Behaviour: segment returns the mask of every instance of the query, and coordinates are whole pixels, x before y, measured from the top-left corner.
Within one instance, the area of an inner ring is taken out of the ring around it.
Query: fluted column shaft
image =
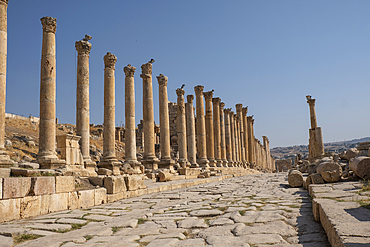
[[[237,163],[236,156],[236,152],[235,135],[235,127],[234,116],[234,112],[232,111],[230,111],[230,116],[229,114],[230,122],[230,126],[231,132],[230,130],[231,138],[231,142],[232,158],[233,166],[236,166],[236,161]]]
[[[225,129],[224,112],[224,108],[225,104],[226,103],[222,102],[219,105],[220,110],[219,108],[220,117],[219,115],[220,121],[220,126],[221,144],[221,159],[224,167],[225,167],[229,166],[227,165],[226,150],[226,142]]]
[[[210,167],[215,167],[216,163],[214,153],[214,137],[213,120],[212,107],[212,103],[213,91],[209,91],[204,93],[206,105],[206,112],[205,119],[206,129],[207,157],[208,158]]]
[[[243,125],[242,129],[243,128],[244,145],[244,152],[245,162],[247,163],[251,162],[249,161],[248,148],[248,137],[247,116],[246,116],[248,111],[248,107],[243,107],[242,110]]]
[[[228,166],[232,166],[233,161],[232,158],[232,149],[231,136],[230,117],[230,108],[226,108],[228,109],[224,109],[225,133],[226,151],[226,158],[228,162]]]
[[[206,131],[204,115],[204,100],[203,91],[204,87],[200,85],[194,87],[194,89],[196,96],[196,120],[197,118],[196,124],[197,140],[197,144],[198,164],[202,167],[208,167],[209,162],[207,158],[206,141]]]
[[[129,64],[124,67],[125,79],[125,163],[129,164],[135,168],[139,165],[136,155],[136,132],[135,127],[136,129],[135,116],[135,94],[134,75],[136,68]]]
[[[6,77],[7,55],[7,12],[8,0],[0,0],[0,167],[7,167],[13,164],[8,155],[5,149],[4,142],[5,144],[5,115],[6,93]]]
[[[188,165],[187,152],[186,131],[186,127],[185,106],[185,100],[184,98],[185,90],[181,88],[176,89],[177,99],[177,128],[178,144],[179,158],[178,162],[179,162],[182,168],[186,168]]]
[[[194,95],[187,95],[187,103],[185,104],[186,110],[186,128],[187,140],[188,154],[187,152],[188,160],[191,164],[191,168],[193,168],[199,167],[199,166],[196,161],[196,148],[195,127],[194,110],[193,103]]]

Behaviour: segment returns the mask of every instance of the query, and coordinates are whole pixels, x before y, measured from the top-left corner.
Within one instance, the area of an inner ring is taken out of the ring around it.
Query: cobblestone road
[[[65,247],[80,246],[158,246],[162,247],[171,246],[247,246],[256,247],[287,246],[318,247],[329,246],[326,235],[321,226],[313,220],[311,203],[307,191],[297,188],[289,188],[286,179],[287,173],[259,174],[232,178],[217,182],[177,190],[158,193],[122,200],[114,203],[106,204],[87,209],[61,212],[45,215],[36,218],[0,224],[0,246],[10,246],[14,244],[13,239],[10,235],[16,233],[26,238],[27,234],[42,235],[42,237],[21,243],[15,246],[61,246]]]

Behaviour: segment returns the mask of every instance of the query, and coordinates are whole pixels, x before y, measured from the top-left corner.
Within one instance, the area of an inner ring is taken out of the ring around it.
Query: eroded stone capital
[[[230,117],[234,117],[234,112],[230,110],[232,109],[230,108],[229,107],[230,111],[229,114],[230,112]]]
[[[212,99],[213,104],[218,104],[219,105],[221,101],[221,99],[217,97],[213,98]]]
[[[231,108],[225,108],[224,110],[224,114],[230,114],[231,110]]]
[[[262,136],[264,141],[269,142],[269,140],[267,136]]]
[[[169,77],[162,75],[164,74],[159,74],[161,75],[157,76],[157,79],[160,86],[167,86],[168,78]]]
[[[210,91],[204,92],[205,101],[206,100],[207,100],[211,101],[213,96],[213,92],[215,91],[212,90]]]
[[[225,108],[225,103],[224,102],[220,102],[220,110],[223,111],[224,106]]]
[[[43,27],[43,30],[46,32],[50,32],[55,33],[56,31],[57,24],[56,26],[57,19],[52,17],[43,17],[40,19]]]
[[[241,112],[242,110],[242,106],[244,106],[240,103],[235,105],[237,112]]]
[[[76,41],[75,46],[78,53],[78,55],[89,55],[90,53],[91,47],[92,49],[92,44],[87,41],[83,39],[84,40]]]
[[[136,68],[134,67],[130,64],[129,64],[123,68],[123,70],[125,74],[126,77],[133,77],[135,72]]]
[[[178,97],[183,96],[185,94],[185,90],[181,88],[177,88],[179,89],[176,89],[176,93]]]
[[[194,87],[195,94],[198,95],[202,95],[203,94],[204,86],[200,85],[198,85]]]
[[[144,77],[150,77],[152,74],[152,62],[147,62],[149,63],[146,63],[141,66],[142,72],[143,73],[139,76]]]
[[[6,4],[7,5],[8,4],[8,0],[0,0],[0,3]]]
[[[247,114],[248,110],[248,106],[244,107],[242,109],[242,113],[245,117]]]
[[[104,56],[104,60],[105,68],[108,68],[115,69],[115,65],[117,61],[117,57],[109,52],[106,52],[108,53]]]
[[[310,106],[315,106],[315,100],[317,99],[312,99],[310,95],[308,95],[306,96],[307,102]]]
[[[188,95],[187,96],[187,102],[189,103],[193,103],[194,97],[194,95],[190,95],[192,94]]]

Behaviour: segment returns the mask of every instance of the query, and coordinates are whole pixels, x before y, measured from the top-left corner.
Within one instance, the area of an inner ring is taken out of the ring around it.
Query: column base
[[[221,160],[216,160],[216,166],[219,167],[223,167],[223,161]]]
[[[52,157],[38,157],[36,162],[40,164],[40,169],[52,169],[63,168],[66,166],[66,162],[67,161]]]
[[[194,162],[195,163],[191,163],[190,168],[199,168],[199,164],[198,164]]]
[[[92,177],[98,176],[97,175],[97,174],[95,170],[96,166],[97,166],[95,162],[94,162],[90,159],[85,159],[84,161],[84,165],[85,169],[89,172],[89,176]]]
[[[101,168],[105,168],[113,171],[113,175],[120,175],[120,169],[121,163],[117,161],[117,159],[104,159],[98,163],[98,167]]]
[[[131,166],[135,171],[135,172],[139,174],[142,173],[141,168],[141,162],[140,162],[136,160],[126,160],[128,161],[124,161],[124,165],[127,164]]]
[[[225,159],[223,159],[222,162],[223,167],[230,167],[228,165],[228,161]]]
[[[159,161],[157,157],[155,156],[148,156],[144,157],[141,161],[141,163],[146,167],[144,168],[154,170],[158,169],[158,165]]]
[[[197,161],[197,162],[199,165],[199,167],[206,168],[210,167],[209,166],[209,164],[208,166],[209,162],[207,158],[203,157],[201,159],[200,157]]]
[[[0,150],[0,168],[6,168],[11,167],[14,163],[14,161],[10,159],[10,157],[6,151],[4,150]]]
[[[210,158],[209,161],[209,167],[216,167],[216,160],[212,158]]]
[[[173,166],[175,163],[175,161],[173,159],[169,158],[164,158],[163,160],[162,158],[158,164],[158,168],[161,169],[168,169],[172,171],[173,170],[174,170]]]
[[[184,158],[180,158],[177,162],[179,163],[181,168],[190,168],[191,165],[188,160]]]

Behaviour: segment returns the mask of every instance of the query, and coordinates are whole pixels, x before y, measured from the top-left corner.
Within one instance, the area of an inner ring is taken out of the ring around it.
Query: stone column
[[[214,149],[216,164],[218,167],[222,167],[221,150],[221,140],[220,121],[220,105],[221,99],[219,98],[214,98],[212,99],[213,107],[213,116],[214,144]]]
[[[105,67],[104,72],[104,107],[103,140],[103,159],[99,162],[98,167],[112,170],[114,175],[120,175],[120,162],[116,159],[115,148],[115,65],[117,61],[117,57],[109,52],[108,51],[104,58],[104,63]]]
[[[245,147],[244,132],[243,115],[242,111],[243,105],[241,104],[236,104],[237,113],[238,119],[239,130],[240,136],[239,134],[239,139],[240,147],[239,145],[240,153],[240,159],[243,164],[247,163],[246,162],[245,157]]]
[[[95,171],[96,163],[91,160],[90,155],[90,121],[89,98],[89,56],[92,46],[89,42],[92,36],[85,35],[84,39],[80,41],[76,41],[75,46],[78,53],[77,70],[77,80],[76,119],[76,134],[81,137],[79,142],[85,168],[86,168],[91,176],[95,176],[97,175]]]
[[[177,99],[177,129],[178,143],[179,159],[178,161],[181,167],[185,168],[191,165],[188,162],[187,156],[187,152],[186,131],[186,127],[185,106],[185,100],[184,98],[185,90],[181,88],[176,89]]]
[[[315,107],[315,99],[312,99],[310,95],[306,95],[307,101],[308,105],[309,103],[310,110],[311,128],[309,131],[309,159],[312,160],[319,158],[325,154],[324,149],[322,132],[321,127],[318,127],[317,124],[316,114]]]
[[[154,121],[153,100],[152,77],[152,65],[153,59],[151,61],[141,66],[142,72],[140,76],[143,80],[143,118],[144,140],[144,153],[143,158],[141,161],[144,166],[148,169],[158,169],[158,164],[159,160],[155,155],[155,144]]]
[[[220,124],[221,142],[221,156],[222,162],[224,167],[228,167],[227,163],[228,163],[226,156],[226,142],[225,129],[224,112],[224,108],[225,104],[226,103],[222,102],[219,104],[220,110]]]
[[[247,117],[248,107],[243,107],[242,110],[243,127],[244,143],[244,152],[245,162],[248,163],[249,163],[248,146],[248,136]]]
[[[232,142],[231,133],[230,114],[231,108],[228,108],[224,109],[225,132],[226,150],[226,158],[228,162],[228,166],[231,167],[233,163],[232,154]]]
[[[254,157],[255,157],[254,152],[254,139],[253,124],[254,122],[253,115],[247,117],[248,135],[248,148],[249,162],[253,164],[255,164],[255,160]]]
[[[235,129],[235,137],[236,149],[236,153],[237,163],[239,167],[241,164],[241,157],[240,140],[240,129],[239,122],[240,124],[239,118],[237,114],[234,115]]]
[[[175,160],[171,159],[170,140],[169,118],[168,103],[167,86],[168,78],[161,73],[157,78],[159,85],[159,102],[160,124],[160,143],[161,157],[160,161],[158,165],[159,168],[164,168],[173,170],[174,161]]]
[[[45,169],[53,169],[65,165],[65,160],[59,160],[56,154],[55,147],[56,141],[56,127],[55,110],[56,88],[56,56],[55,58],[56,50],[55,43],[56,19],[51,17],[42,17],[41,21],[43,28],[42,56],[41,61],[40,95],[40,112],[39,135],[39,150],[37,160],[40,164],[40,168]]]
[[[234,113],[233,111],[230,111],[230,116],[229,114],[230,122],[230,127],[231,131],[230,132],[231,136],[231,141],[232,159],[232,163],[235,168],[236,164],[236,153],[235,136],[235,126],[234,117]],[[231,108],[229,109],[231,110]]]
[[[202,167],[208,167],[209,162],[207,158],[206,141],[206,131],[204,115],[204,102],[203,91],[204,87],[200,85],[194,87],[195,92],[196,96],[196,117],[197,121],[196,122],[197,144],[197,152],[198,158],[197,163]]]
[[[125,75],[125,160],[124,164],[130,165],[135,171],[140,172],[140,162],[137,161],[136,150],[136,134],[135,111],[135,94],[134,75],[136,68],[129,64],[123,68]]]
[[[13,163],[6,151],[4,144],[5,142],[5,115],[6,93],[6,76],[7,54],[7,12],[8,0],[0,0],[0,168],[4,167],[10,167]]]
[[[312,99],[310,95],[308,95],[306,96],[307,100],[308,105],[309,103],[310,111],[311,129],[313,129],[317,128],[317,123],[315,107],[315,100],[317,99]]]
[[[193,103],[194,95],[187,95],[186,112],[186,118],[187,116],[186,123],[187,127],[186,130],[187,137],[188,155],[188,161],[190,162],[191,166],[189,167],[194,168],[200,167],[199,166],[196,161],[196,148],[195,127],[194,110]]]
[[[267,136],[263,136],[263,144],[266,151],[266,164],[268,169],[271,170],[272,170],[272,168],[270,160],[271,155],[270,152],[269,140]]]
[[[207,153],[207,157],[209,161],[209,165],[210,167],[214,167],[216,166],[216,162],[214,158],[214,135],[213,122],[212,109],[212,105],[213,89],[212,91],[204,92],[205,99],[206,105],[206,113],[205,117],[206,133]]]

